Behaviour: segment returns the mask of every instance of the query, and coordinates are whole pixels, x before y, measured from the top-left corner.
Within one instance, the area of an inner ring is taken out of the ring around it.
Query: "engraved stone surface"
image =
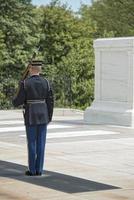
[[[94,41],[95,55],[95,99],[91,106],[86,109],[84,115],[84,121],[95,124],[111,124],[129,126],[134,126],[134,110],[134,80],[134,37],[128,37],[126,38],[116,38],[102,39],[98,39]]]

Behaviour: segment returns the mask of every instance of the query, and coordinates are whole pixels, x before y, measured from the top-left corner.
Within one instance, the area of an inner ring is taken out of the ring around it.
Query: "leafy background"
[[[0,109],[7,109],[12,108],[12,99],[16,92],[16,88],[25,68],[37,47],[40,45],[41,49],[36,59],[42,59],[44,64],[43,68],[42,75],[50,80],[54,91],[55,101],[55,107],[67,107],[83,109],[90,105],[94,98],[94,61],[93,40],[101,37],[117,37],[134,36],[134,5],[133,0],[100,0],[96,1],[91,5],[82,5],[78,12],[74,12],[64,4],[63,4],[58,0],[52,0],[49,5],[37,7],[32,5],[31,0],[0,0],[0,80]]]

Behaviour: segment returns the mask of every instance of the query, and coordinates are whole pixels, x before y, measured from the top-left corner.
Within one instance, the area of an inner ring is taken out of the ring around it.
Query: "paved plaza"
[[[24,173],[27,168],[27,147],[24,123],[23,122],[22,113],[20,110],[6,111],[0,111],[0,200],[134,200],[134,129],[127,127],[108,125],[90,125],[83,122],[83,113],[77,110],[55,109],[53,121],[48,127],[47,143],[46,148],[46,159],[43,176],[39,177],[29,177],[24,175]]]

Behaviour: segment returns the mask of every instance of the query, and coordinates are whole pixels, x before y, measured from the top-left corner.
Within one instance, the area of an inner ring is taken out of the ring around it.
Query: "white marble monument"
[[[98,39],[94,41],[95,55],[95,99],[90,107],[87,108],[84,113],[84,120],[91,124],[110,124],[134,127],[134,37],[128,37],[126,38],[116,38],[102,39]]]

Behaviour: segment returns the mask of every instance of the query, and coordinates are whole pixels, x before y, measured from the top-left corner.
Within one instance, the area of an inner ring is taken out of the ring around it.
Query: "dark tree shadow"
[[[0,177],[6,177],[17,180],[33,184],[40,186],[49,188],[67,193],[78,193],[94,191],[107,190],[115,189],[119,189],[121,188],[110,185],[105,184],[92,181],[80,178],[55,172],[47,171],[44,172],[46,173],[42,176],[25,176],[24,173],[27,169],[26,166],[20,165],[18,164],[5,161],[0,161]]]

